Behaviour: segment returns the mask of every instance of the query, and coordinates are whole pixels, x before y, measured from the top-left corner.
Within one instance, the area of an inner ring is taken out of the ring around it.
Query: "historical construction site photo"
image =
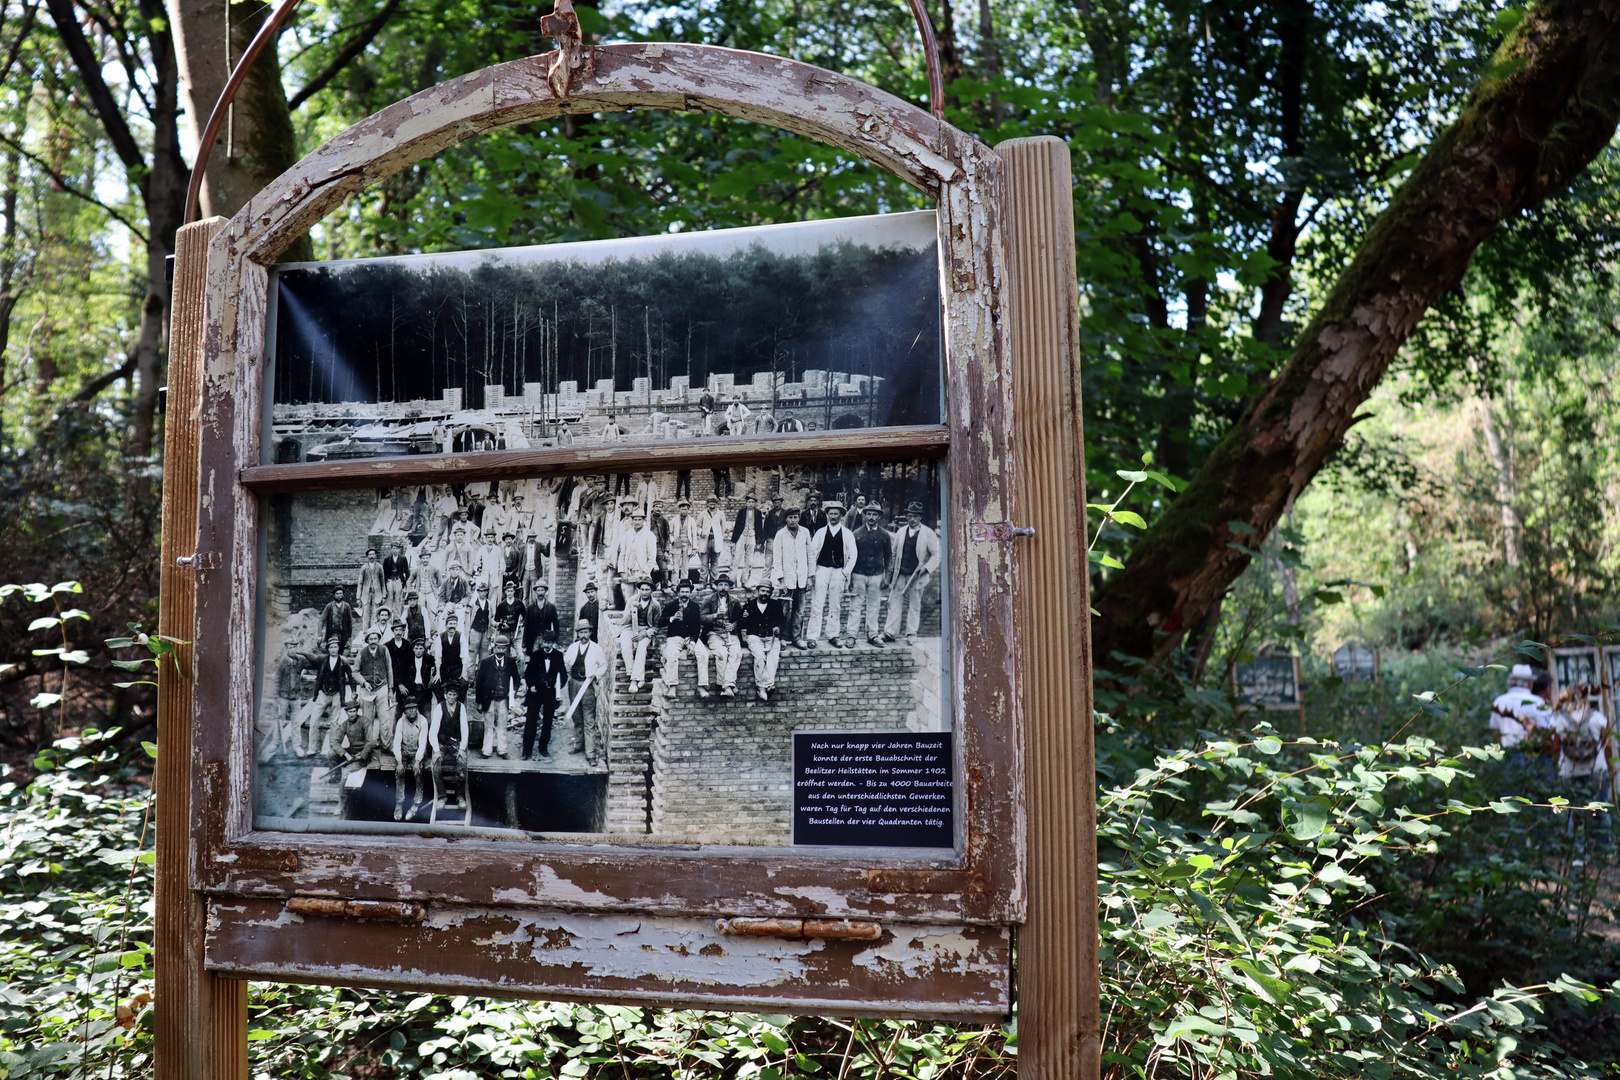
[[[927,211],[622,240],[281,266],[274,272],[271,429],[265,433],[266,459],[280,463],[639,440],[658,440],[941,423],[940,305],[934,213]]]
[[[794,731],[947,732],[952,727],[944,687],[942,467],[925,461],[722,468],[271,496],[268,503],[266,584],[256,747],[256,812],[260,828],[361,829],[374,821],[507,828],[543,833],[611,833],[682,842],[785,844],[792,840]]]

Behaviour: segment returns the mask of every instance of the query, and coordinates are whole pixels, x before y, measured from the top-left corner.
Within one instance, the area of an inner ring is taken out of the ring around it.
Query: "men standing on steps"
[[[636,582],[634,595],[620,614],[618,633],[619,655],[625,668],[630,693],[637,693],[646,679],[647,654],[662,614],[659,606],[652,598],[652,582],[644,576]]]
[[[575,640],[564,653],[563,662],[568,678],[566,693],[574,731],[573,752],[585,754],[588,764],[594,766],[604,762],[606,741],[597,701],[601,682],[608,674],[608,664],[605,652],[592,638],[594,625],[582,618],[576,622]]]
[[[509,758],[508,728],[520,680],[515,664],[509,655],[511,639],[504,634],[495,636],[493,655],[483,660],[479,666],[475,691],[477,707],[485,720],[481,754],[488,759],[493,753],[503,758]]]
[[[798,636],[806,590],[813,581],[814,570],[810,557],[811,532],[804,527],[798,511],[787,511],[783,525],[773,538],[772,583],[775,588],[784,592],[789,606],[789,612],[786,636],[800,649],[808,648],[808,640]]]
[[[740,619],[740,629],[752,658],[757,697],[761,701],[769,701],[769,695],[774,690],[780,657],[782,636],[791,632],[787,625],[786,606],[784,602],[773,598],[771,584],[762,580],[757,586],[753,598],[743,604]]]
[[[391,554],[382,560],[382,568],[385,590],[385,599],[389,608],[394,611],[402,610],[404,595],[411,572],[410,560],[406,557],[404,544],[395,540],[391,545]]]
[[[701,543],[698,516],[693,514],[689,498],[681,498],[677,504],[677,513],[670,521],[670,538],[665,562],[672,582],[687,578],[695,583],[699,579]]]
[[[366,631],[366,644],[360,649],[356,663],[360,683],[358,697],[361,716],[368,725],[371,740],[382,746],[391,742],[393,682],[392,660],[388,652],[380,643],[380,633],[374,628]]]
[[[453,787],[463,805],[470,814],[470,798],[467,789],[467,763],[465,754],[470,738],[469,718],[463,698],[463,689],[460,680],[446,680],[441,687],[441,700],[434,706],[432,720],[427,733],[427,741],[431,751],[434,789],[433,810],[429,820],[434,822],[439,808],[447,804],[445,793]]]
[[[554,645],[562,636],[557,608],[549,600],[549,588],[545,582],[536,582],[533,588],[534,598],[524,611],[522,626],[522,648],[526,656],[533,657],[540,641],[548,638]]]
[[[822,631],[824,618],[830,632],[829,643],[832,647],[841,647],[843,643],[839,637],[842,606],[857,556],[854,534],[842,524],[843,505],[835,501],[824,504],[827,526],[816,531],[810,542],[809,556],[815,576],[808,628],[806,634],[810,648],[816,647]]]
[[[457,615],[452,611],[444,615],[444,630],[438,635],[436,663],[439,679],[444,683],[464,680],[469,662],[466,638],[459,632]]]
[[[427,633],[427,618],[421,606],[419,593],[413,590],[407,592],[406,606],[402,616],[406,624],[407,636],[413,642],[419,639],[425,640]]]
[[[707,644],[709,652],[715,662],[721,697],[734,697],[743,647],[739,635],[741,608],[730,595],[731,583],[730,578],[723,575],[717,580],[714,592],[703,608]]]
[[[731,573],[739,586],[746,588],[752,580],[754,574],[763,568],[762,537],[764,530],[764,516],[758,508],[756,495],[748,494],[745,498],[745,506],[737,512],[730,534],[732,561]]]
[[[891,572],[889,608],[883,635],[885,641],[894,641],[900,632],[902,609],[905,608],[905,631],[907,643],[914,644],[919,630],[923,594],[940,561],[940,549],[938,535],[922,522],[923,507],[920,501],[908,503],[905,524],[896,530],[893,537],[894,553]]]
[[[592,581],[587,581],[583,588],[584,602],[580,605],[576,614],[576,621],[582,620],[589,622],[594,638],[600,625],[600,610],[597,585]]]
[[[782,494],[778,493],[772,495],[769,500],[769,507],[763,514],[763,529],[761,535],[761,543],[768,547],[773,544],[775,537],[786,523],[789,512],[783,508]]]
[[[356,598],[361,628],[370,626],[385,598],[385,590],[382,565],[378,559],[378,550],[374,547],[367,547],[366,560],[361,567],[357,589]]]
[[[631,527],[620,534],[615,561],[619,582],[636,582],[646,578],[649,582],[658,569],[658,551],[656,535],[647,527],[647,517],[645,511],[638,507],[631,513]]]
[[[323,640],[335,637],[340,641],[340,650],[346,650],[354,632],[357,616],[353,607],[346,602],[343,586],[335,586],[332,599],[323,610],[321,620],[321,632]]]
[[[340,655],[342,643],[337,635],[326,638],[326,656],[318,666],[315,688],[317,692],[306,708],[298,726],[307,722],[306,750],[299,756],[315,755],[321,744],[321,727],[329,710],[334,710],[337,717],[341,717],[344,698],[351,687],[358,687],[359,681],[345,659]],[[297,727],[294,731],[296,748]]]
[[[401,717],[396,725],[392,749],[395,760],[396,782],[396,804],[394,810],[394,820],[398,821],[413,816],[424,801],[425,776],[424,771],[427,738],[426,721],[415,698],[406,698]],[[408,814],[404,808],[405,776],[408,768],[414,775],[414,797]]]
[[[883,646],[879,619],[883,590],[889,578],[893,557],[893,537],[879,524],[880,512],[876,506],[866,505],[863,510],[863,520],[854,533],[857,552],[852,578],[852,593],[845,637],[853,644],[864,627],[864,636],[869,645],[879,648]]]
[[[487,583],[479,583],[467,625],[469,656],[472,661],[480,661],[484,655],[484,642],[493,628],[493,613],[490,601],[490,593]]]
[[[421,637],[412,640],[410,653],[403,677],[396,677],[394,690],[398,703],[402,704],[407,697],[416,701],[423,716],[427,716],[430,710],[435,681],[435,670],[433,658],[427,655],[427,642]]]
[[[718,575],[721,564],[726,562],[725,524],[723,511],[719,508],[718,499],[711,495],[706,501],[706,509],[698,515],[699,552],[702,560],[703,580],[712,585]]]
[[[521,746],[523,760],[532,760],[537,748],[540,758],[550,759],[549,745],[560,694],[566,690],[567,674],[555,635],[548,633],[538,637],[525,669],[524,682],[525,721]],[[537,728],[539,735],[538,748],[535,743]]]
[[[702,612],[693,597],[694,586],[692,581],[683,579],[677,582],[675,599],[664,609],[662,624],[666,637],[664,648],[662,677],[670,697],[676,697],[679,684],[679,665],[682,654],[689,649],[695,658],[698,697],[706,700],[709,696],[708,684],[709,652],[703,641],[704,629]]]

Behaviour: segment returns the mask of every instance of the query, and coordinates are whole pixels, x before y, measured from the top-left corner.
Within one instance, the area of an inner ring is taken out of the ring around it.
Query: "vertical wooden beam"
[[[155,912],[155,1080],[246,1080],[246,983],[214,977],[203,969],[204,899],[190,889],[191,778],[193,702],[190,645],[178,647],[178,664],[165,662],[160,669],[158,704],[158,759],[155,773],[157,854]],[[165,636],[189,641],[194,637],[195,570],[175,564],[177,558],[195,553],[198,521],[199,447],[204,283],[209,242],[225,221],[215,218],[182,227],[177,233],[166,412],[158,630]]]
[[[1027,735],[1026,782],[1029,858],[1027,919],[1017,934],[1016,980],[1019,1012],[1019,1073],[1022,1080],[1094,1080],[1101,1074],[1091,654],[1076,268],[1069,149],[1058,137],[1012,139],[996,147],[1006,162],[1006,222],[1012,292],[1009,310],[1015,397],[1018,525],[1035,526],[1035,536],[1018,540],[1022,691]]]

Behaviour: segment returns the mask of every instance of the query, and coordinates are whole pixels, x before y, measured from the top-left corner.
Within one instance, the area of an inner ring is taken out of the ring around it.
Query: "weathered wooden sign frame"
[[[244,978],[458,990],[508,995],[878,1015],[992,1018],[1010,1012],[1011,933],[1019,927],[1022,1060],[1032,1073],[1094,1074],[1097,1060],[1095,871],[1089,661],[1072,220],[1066,148],[1058,140],[1019,140],[996,151],[916,108],[851,78],[778,58],[699,45],[603,45],[559,97],[549,76],[554,54],[502,64],[425,91],[370,117],[308,156],[230,219],[185,227],[178,244],[163,556],[165,632],[192,640],[185,679],[166,673],[160,711],[159,1076],[245,1076]],[[782,460],[836,461],[937,456],[949,466],[950,625],[960,830],[956,851],[878,860],[780,849],[629,847],[621,843],[336,836],[255,832],[251,796],[256,584],[262,495],[274,492]],[[259,465],[268,268],[289,244],[354,192],[471,135],[563,114],[637,108],[702,109],[774,125],[848,150],[903,178],[936,199],[945,330],[945,426],[730,439],[719,446],[632,444],[281,466]],[[776,918],[800,929],[794,939],[723,937],[716,918]],[[805,933],[803,920],[876,922],[879,940],[826,940]],[[1014,523],[1034,526],[1033,538],[1015,539]]]

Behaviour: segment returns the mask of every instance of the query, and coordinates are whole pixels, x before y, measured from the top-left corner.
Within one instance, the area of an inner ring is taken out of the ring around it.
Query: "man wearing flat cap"
[[[351,689],[358,689],[360,683],[348,663],[341,655],[342,640],[336,635],[326,638],[326,655],[317,668],[315,696],[305,708],[303,716],[293,730],[295,750],[298,729],[307,723],[306,749],[299,756],[314,755],[321,746],[321,727],[329,711],[334,711],[341,718],[344,699]]]
[[[476,681],[475,696],[478,709],[483,718],[484,726],[481,753],[486,758],[496,754],[503,758],[509,758],[508,729],[511,715],[515,711],[517,691],[521,681],[517,666],[510,654],[511,638],[498,632],[494,638],[493,654],[480,663]]]
[[[940,561],[940,546],[937,534],[922,522],[923,504],[912,500],[907,507],[905,522],[893,534],[893,556],[890,573],[889,605],[883,636],[885,641],[894,641],[901,630],[903,608],[905,615],[905,634],[908,643],[914,643],[919,628],[923,595],[932,576],[938,569]]]

